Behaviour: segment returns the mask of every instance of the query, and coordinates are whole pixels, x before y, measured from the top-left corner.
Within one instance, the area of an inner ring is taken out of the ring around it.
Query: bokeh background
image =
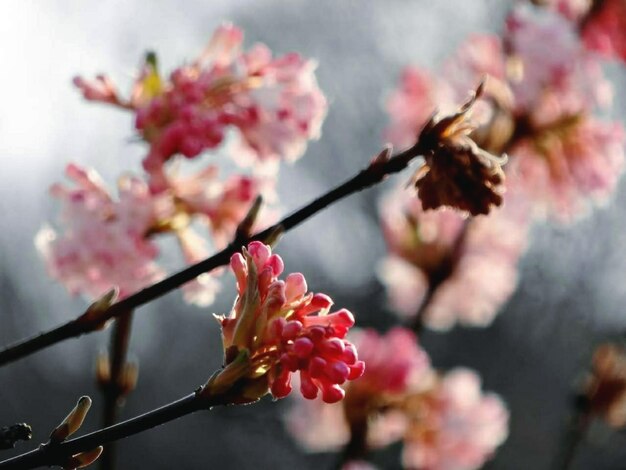
[[[143,147],[133,142],[131,117],[119,111],[85,103],[71,85],[73,75],[108,72],[122,85],[129,84],[144,51],[157,50],[164,71],[194,57],[220,22],[230,20],[245,29],[247,44],[262,41],[279,54],[294,50],[319,61],[318,79],[331,104],[320,141],[312,143],[303,159],[281,171],[279,191],[283,211],[294,209],[359,170],[380,149],[385,122],[384,101],[404,65],[414,63],[434,69],[472,31],[500,31],[510,0],[317,0],[265,1],[87,0],[2,0],[0,12],[0,344],[6,344],[71,319],[86,306],[84,300],[70,298],[62,287],[48,278],[32,242],[38,229],[56,214],[56,206],[46,193],[50,184],[61,179],[67,161],[95,167],[111,185],[122,171],[139,170]],[[426,333],[423,343],[436,366],[443,369],[463,365],[481,372],[485,389],[500,393],[511,410],[510,436],[487,469],[548,469],[567,419],[570,389],[588,363],[593,344],[626,330],[626,204],[626,185],[622,184],[609,204],[568,228],[542,223],[533,229],[530,247],[520,266],[520,288],[490,328],[456,329],[447,334]],[[232,469],[331,468],[334,456],[305,454],[282,427],[281,415],[290,403],[265,400],[260,404],[194,415],[124,441],[118,445],[119,469],[223,468]],[[390,182],[341,202],[290,233],[278,247],[290,271],[303,271],[312,289],[330,294],[338,304],[355,312],[358,324],[384,329],[396,322],[374,272],[385,251],[377,220],[377,200],[395,182]],[[138,387],[128,400],[123,416],[133,416],[185,395],[204,382],[221,361],[219,330],[210,314],[227,312],[235,295],[232,282],[225,285],[218,302],[206,310],[185,305],[177,291],[141,309],[136,315],[131,350],[141,367]],[[107,346],[108,331],[63,343],[0,370],[0,426],[24,420],[34,427],[34,442],[17,446],[20,452],[46,440],[51,428],[62,419],[80,394],[93,396],[96,405],[84,429],[97,429],[100,420],[94,366],[96,353]],[[626,469],[626,435],[614,434],[597,424],[578,454],[575,469]],[[615,114],[626,118],[623,70],[609,64],[608,72],[616,82]],[[376,457],[381,468],[398,468],[398,446]],[[179,260],[171,261],[172,271],[181,265]],[[4,451],[0,458],[17,453]]]

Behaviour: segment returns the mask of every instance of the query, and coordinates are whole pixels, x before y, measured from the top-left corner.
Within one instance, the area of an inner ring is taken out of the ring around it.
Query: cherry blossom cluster
[[[617,51],[624,40],[606,24],[605,34],[593,29],[607,20],[605,16],[618,2],[601,2],[601,7],[590,8],[591,2],[576,0],[536,2],[543,5],[517,4],[507,18],[502,36],[490,34],[471,35],[443,64],[437,76],[419,67],[407,67],[402,74],[399,86],[388,98],[387,105],[391,120],[386,136],[399,148],[423,144],[424,139],[430,137],[437,152],[424,152],[425,163],[415,176],[419,200],[413,203],[408,191],[396,190],[381,204],[380,217],[389,252],[379,272],[389,294],[392,306],[405,316],[419,315],[428,327],[445,330],[456,323],[486,327],[515,289],[517,262],[524,250],[529,224],[545,214],[560,222],[569,222],[610,197],[623,170],[626,135],[621,123],[597,116],[611,104],[612,89],[602,72],[602,57],[595,51]],[[481,83],[475,96],[457,112],[458,103],[466,99],[468,85]],[[454,207],[472,215],[490,213],[488,217],[463,218],[463,214],[437,209],[441,206]],[[495,156],[506,152],[509,161],[504,165]],[[441,152],[451,139],[457,149]],[[434,112],[449,114],[449,118],[432,118]],[[593,46],[594,41],[613,45],[602,48]]]
[[[596,51],[609,58],[615,58],[626,61],[626,6],[623,1],[617,0],[545,0],[539,3],[551,8],[562,14],[567,18],[576,23],[579,28],[586,47],[592,50]]]
[[[308,288],[303,275],[299,273],[290,273],[284,280],[278,279],[284,268],[282,259],[271,251],[270,247],[260,242],[251,242],[242,254],[238,253],[232,256],[230,266],[237,280],[238,297],[230,315],[217,317],[222,329],[222,335],[225,354],[225,369],[207,385],[209,390],[243,380],[253,383],[245,389],[244,396],[251,400],[270,392],[275,398],[283,398],[292,391],[291,377],[294,373],[299,372],[301,395],[308,399],[315,399],[320,391],[324,403],[334,403],[340,401],[346,394],[340,386],[361,376],[366,365],[358,359],[357,348],[345,338],[349,330],[354,324],[354,317],[348,310],[342,309],[331,313],[332,300],[327,295],[307,293]],[[245,394],[248,390],[254,390],[254,394]]]
[[[134,112],[136,129],[150,147],[144,162],[145,174],[119,178],[117,195],[113,194],[94,171],[71,164],[66,170],[72,185],[53,185],[52,195],[62,203],[62,213],[55,228],[46,226],[38,235],[37,242],[51,276],[63,283],[72,294],[81,294],[93,300],[116,285],[124,297],[164,277],[165,269],[159,265],[160,251],[158,240],[169,233],[178,241],[185,263],[195,263],[228,244],[258,196],[274,201],[277,165],[254,165],[250,168],[233,172],[225,178],[220,175],[221,164],[211,163],[192,173],[183,168],[184,159],[169,163],[176,156],[197,157],[204,151],[222,144],[227,126],[235,126],[241,134],[241,144],[233,154],[237,164],[266,161],[291,160],[301,155],[309,139],[318,137],[326,108],[325,98],[317,86],[314,74],[315,64],[295,53],[274,59],[266,46],[258,45],[246,52],[242,52],[243,32],[233,25],[225,24],[217,29],[207,47],[196,61],[173,71],[168,81],[159,76],[155,55],[149,54],[128,99],[122,97],[110,79],[100,75],[92,82],[78,77],[74,80],[86,99],[110,104]],[[220,285],[215,274],[204,274],[183,287],[185,300],[201,305],[211,304]],[[257,219],[257,226],[270,221],[274,211],[264,208]]]
[[[482,96],[475,105],[476,129],[470,137],[486,150],[494,152],[506,151],[510,162],[505,168],[507,180],[520,187],[534,203],[534,213],[548,213],[562,220],[569,220],[585,211],[593,201],[602,201],[611,193],[622,170],[624,158],[624,132],[620,124],[596,117],[594,111],[611,103],[611,86],[602,75],[601,62],[595,53],[586,48],[578,33],[577,24],[549,9],[520,4],[509,14],[503,36],[489,35],[472,35],[442,67],[442,73],[435,79],[431,74],[421,68],[409,67],[403,73],[399,88],[391,94],[387,105],[392,120],[387,135],[399,147],[411,145],[435,109],[452,109],[464,98],[468,84],[477,83],[487,77]]]
[[[98,298],[113,286],[118,286],[122,298],[164,277],[166,272],[156,261],[160,251],[155,239],[158,234],[173,233],[180,244],[185,260],[191,264],[209,255],[207,240],[190,226],[193,219],[201,220],[212,234],[216,246],[223,246],[227,240],[225,233],[232,233],[261,189],[261,182],[253,178],[232,177],[224,182],[219,181],[214,167],[189,178],[173,178],[167,191],[153,193],[145,180],[135,176],[123,176],[118,183],[118,198],[112,195],[96,172],[70,164],[65,171],[73,186],[54,184],[51,189],[51,195],[62,202],[58,231],[47,225],[37,235],[37,246],[46,262],[50,275],[64,284],[71,294],[81,294],[89,298]],[[219,283],[213,276],[206,275],[184,287],[185,297],[189,302],[205,305],[212,302]]]
[[[242,51],[243,31],[230,24],[225,24],[218,28],[206,48],[196,60],[174,70],[166,80],[159,76],[154,56],[149,56],[135,83],[129,98],[122,98],[109,78],[100,75],[93,82],[78,77],[74,81],[87,99],[107,103],[134,112],[136,130],[151,147],[143,163],[145,168],[153,178],[152,183],[158,187],[161,183],[163,164],[177,153],[194,159],[205,150],[215,148],[223,142],[226,130],[231,126],[239,131],[239,144],[233,153],[239,163],[248,165],[255,162],[281,159],[294,160],[301,156],[308,140],[319,137],[321,125],[326,113],[326,100],[317,85],[314,73],[315,63],[293,52],[276,59],[265,45],[257,44],[247,51]]]
[[[348,385],[344,402],[327,406],[317,401],[298,400],[288,416],[287,425],[300,442],[309,450],[320,451],[339,448],[355,437],[355,429],[364,427],[365,440],[363,454],[354,458],[365,459],[368,450],[383,447],[401,439],[404,443],[403,467],[430,470],[456,469],[467,470],[480,468],[493,454],[496,448],[506,439],[508,432],[508,410],[495,394],[482,394],[478,374],[466,369],[455,369],[443,375],[432,369],[427,354],[418,345],[414,334],[408,330],[397,327],[382,336],[372,330],[356,331],[351,336],[367,367],[362,377]],[[351,468],[357,463],[352,462],[342,468]]]

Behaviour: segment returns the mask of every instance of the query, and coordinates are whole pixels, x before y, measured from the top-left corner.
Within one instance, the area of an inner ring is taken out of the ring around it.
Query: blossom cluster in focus
[[[224,351],[224,369],[206,385],[209,392],[229,387],[234,383],[244,381],[243,401],[253,401],[269,392],[276,398],[283,398],[292,391],[292,374],[299,373],[300,392],[306,399],[314,399],[320,394],[325,403],[335,403],[344,398],[345,393],[341,385],[359,378],[363,373],[365,365],[358,357],[356,347],[345,337],[354,323],[354,316],[346,308],[331,312],[332,301],[327,295],[309,293],[304,276],[299,273],[291,273],[283,280],[279,278],[285,268],[282,259],[276,254],[272,254],[270,247],[260,242],[251,242],[243,252],[232,256],[230,266],[237,281],[238,296],[230,315],[217,317],[221,326]]]

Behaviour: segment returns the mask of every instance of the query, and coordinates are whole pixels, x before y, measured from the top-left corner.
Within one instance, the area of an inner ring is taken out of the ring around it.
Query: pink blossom
[[[621,0],[603,0],[599,8],[593,11],[587,19],[584,24],[582,35],[585,46],[591,49],[599,52],[603,55],[610,58],[618,58],[626,62],[626,4]]]
[[[468,90],[474,88],[487,76],[491,80],[506,81],[506,63],[501,38],[495,35],[487,34],[472,34],[461,44],[451,57],[446,60],[441,68],[446,79],[445,84],[451,87],[454,93],[453,98],[457,102],[466,99]]]
[[[415,335],[409,330],[397,327],[382,335],[372,330],[355,331],[350,337],[367,367],[362,377],[350,383],[346,388],[346,396],[342,403],[329,405],[319,401],[297,400],[287,418],[287,425],[291,432],[304,447],[312,451],[335,450],[346,444],[350,437],[350,426],[367,420],[367,445],[371,448],[383,447],[402,438],[406,430],[406,419],[404,414],[394,409],[392,403],[402,400],[406,393],[426,387],[432,382],[432,372],[427,354],[417,343]]]
[[[475,372],[465,369],[456,369],[444,375],[436,387],[421,395],[417,395],[408,403],[407,412],[413,416],[404,444],[403,461],[405,467],[427,470],[472,470],[480,468],[493,454],[495,450],[507,438],[509,414],[504,404],[496,394],[482,394],[479,376]]]
[[[153,261],[158,254],[157,246],[145,236],[155,219],[153,210],[154,202],[146,184],[135,178],[121,179],[119,185],[119,201],[113,200],[97,174],[86,171],[75,165],[67,165],[67,175],[75,184],[74,188],[58,185],[52,186],[51,193],[64,204],[60,220],[62,227],[59,232],[47,226],[38,233],[36,243],[46,262],[50,275],[62,282],[72,294],[82,294],[91,299],[98,298],[113,286],[118,286],[122,297],[130,294],[162,278],[165,272]]]
[[[449,59],[442,66],[444,79],[435,80],[433,76],[422,68],[409,66],[403,70],[398,88],[391,93],[387,101],[387,110],[391,118],[391,122],[385,133],[386,139],[401,149],[414,144],[420,131],[436,110],[446,115],[455,111],[459,103],[467,99],[468,91],[475,87],[482,81],[486,79],[483,96],[475,105],[475,120],[481,124],[489,121],[493,114],[494,103],[511,106],[512,97],[505,83],[505,60],[500,39],[496,36],[484,34],[476,34],[469,37]]]
[[[258,176],[239,174],[234,174],[222,181],[219,177],[219,169],[215,166],[211,165],[191,175],[187,176],[171,173],[166,176],[163,190],[168,191],[177,202],[181,211],[201,218],[207,225],[212,235],[215,248],[223,248],[231,241],[237,227],[249,210],[257,196],[262,194],[271,201],[274,197],[274,178],[267,178]],[[257,224],[268,224],[271,220],[271,215],[266,209],[258,219]]]
[[[395,327],[382,336],[372,329],[357,331],[350,337],[360,352],[360,357],[367,365],[367,370],[361,378],[350,386],[359,390],[359,394],[368,393],[373,394],[399,394],[405,392],[409,386],[420,382],[429,371],[430,361],[425,351],[418,346],[416,337],[410,330],[399,327]]]
[[[87,99],[111,103],[135,111],[135,128],[150,145],[150,150],[144,162],[146,170],[157,177],[157,184],[162,183],[163,163],[177,153],[192,159],[205,150],[215,148],[223,142],[226,129],[232,126],[239,130],[240,142],[237,159],[245,163],[281,159],[294,160],[301,156],[308,140],[318,138],[327,107],[325,98],[317,85],[314,73],[315,63],[294,53],[275,58],[266,46],[259,43],[246,52],[242,51],[243,33],[233,25],[226,24],[217,29],[207,47],[195,62],[175,69],[166,81],[159,77],[154,59],[146,64],[136,83],[130,101],[121,101],[108,79],[100,77],[93,84],[79,77],[75,81]]]
[[[540,5],[557,11],[571,21],[580,21],[589,11],[592,5],[592,0],[541,0]]]
[[[407,148],[415,144],[420,130],[426,123],[435,110],[439,102],[437,83],[427,71],[416,67],[406,67],[402,73],[398,89],[392,92],[387,101],[387,110],[392,121],[385,134],[385,138],[398,148]]]
[[[254,389],[251,399],[260,397],[269,391],[276,398],[283,398],[292,390],[291,375],[299,371],[301,394],[308,399],[315,399],[321,391],[323,401],[332,404],[343,399],[345,393],[340,385],[360,377],[364,369],[364,363],[358,360],[356,347],[345,338],[354,321],[352,314],[345,308],[329,314],[332,300],[324,294],[307,294],[307,285],[302,273],[289,274],[284,281],[278,279],[284,268],[282,260],[278,255],[271,253],[271,248],[260,242],[251,242],[243,254],[233,254],[230,265],[237,281],[238,298],[229,316],[217,317],[221,325],[226,360],[225,369],[208,387],[220,387],[221,383],[244,378],[255,383],[267,384],[263,387]]]
[[[160,234],[172,233],[178,241],[186,264],[193,264],[209,256],[214,249],[224,247],[234,236],[237,226],[245,216],[262,187],[271,187],[271,183],[252,176],[235,175],[224,181],[219,180],[216,168],[210,167],[192,176],[182,178],[172,174],[167,175],[165,189],[155,193],[138,177],[127,176],[120,179],[118,186],[119,198],[114,200],[96,173],[86,171],[75,165],[68,165],[67,174],[74,182],[77,188],[69,188],[63,185],[52,186],[52,195],[61,200],[64,206],[60,221],[61,230],[56,231],[49,227],[42,229],[37,237],[37,245],[45,259],[50,275],[64,284],[71,293],[97,298],[113,286],[119,286],[122,296],[127,296],[164,277],[166,272],[156,264],[159,251],[154,239]],[[219,288],[218,271],[203,274],[183,287],[184,298],[191,303],[204,306],[212,303]],[[200,235],[203,223],[212,236]],[[266,217],[256,222],[268,221]]]
[[[533,198],[540,213],[549,213],[564,221],[571,220],[587,211],[593,202],[604,202],[613,191],[623,170],[625,134],[622,126],[616,122],[608,122],[590,117],[578,117],[568,126],[566,122],[558,129],[545,129],[535,140],[523,139],[511,150],[514,157],[511,169],[528,189],[529,196]]]
[[[193,280],[185,284],[182,288],[185,301],[198,306],[207,306],[213,303],[216,295],[220,289],[220,284],[216,277],[222,272],[217,270],[208,273],[204,273],[200,275]],[[206,239],[202,237],[190,227],[186,226],[176,231],[176,236],[179,243],[185,260],[187,264],[194,264],[212,255],[208,248]]]
[[[604,77],[597,61],[585,51],[580,42],[574,25],[558,14],[528,5],[523,5],[514,9],[507,19],[506,41],[509,45],[511,57],[510,62],[517,64],[518,72],[511,77],[517,112],[534,114],[538,119],[551,120],[560,114],[572,114],[591,109],[595,106],[608,104],[612,94],[610,85]],[[540,102],[544,100],[556,109],[552,110]],[[533,108],[542,107],[540,112]]]
[[[424,302],[423,321],[430,328],[442,330],[450,328],[457,322],[473,326],[487,326],[513,292],[517,283],[517,262],[526,245],[528,210],[524,195],[514,190],[508,193],[503,207],[486,217],[481,216],[467,220],[460,214],[449,210],[423,211],[418,201],[405,189],[397,189],[382,201],[380,212],[383,231],[391,254],[381,264],[379,274],[388,291],[392,306],[403,316],[414,317]]]

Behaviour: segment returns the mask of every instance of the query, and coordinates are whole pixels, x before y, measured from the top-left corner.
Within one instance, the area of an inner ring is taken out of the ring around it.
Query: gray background
[[[413,63],[434,68],[472,31],[499,31],[509,2],[480,0],[308,1],[173,1],[48,1],[4,0],[0,5],[0,213],[0,343],[4,344],[71,319],[86,303],[72,298],[46,274],[31,241],[42,223],[51,218],[56,206],[45,193],[50,183],[60,180],[64,166],[70,160],[95,167],[111,184],[122,170],[138,169],[143,147],[132,143],[131,117],[121,112],[84,103],[69,83],[74,74],[110,73],[121,85],[128,84],[142,53],[148,48],[158,51],[164,71],[195,56],[219,22],[228,18],[245,29],[248,44],[263,41],[278,53],[294,50],[319,60],[318,81],[331,102],[321,141],[311,144],[303,159],[282,171],[279,189],[284,210],[293,209],[356,172],[378,149],[386,119],[382,104],[404,64]],[[511,434],[488,469],[545,469],[555,452],[567,411],[567,398],[571,385],[587,362],[594,343],[625,328],[626,263],[624,219],[626,192],[620,187],[614,201],[577,224],[565,228],[543,224],[533,229],[531,246],[521,265],[521,287],[493,325],[486,329],[458,329],[446,335],[428,333],[423,341],[436,366],[445,368],[462,365],[481,371],[486,389],[501,393],[512,411]],[[291,440],[281,425],[280,414],[289,403],[265,401],[255,406],[225,409],[188,417],[120,443],[121,469],[218,468],[246,469],[329,468],[334,458],[329,455],[307,455]],[[329,293],[338,304],[355,311],[359,324],[385,328],[395,321],[385,304],[384,293],[373,272],[385,250],[377,225],[376,204],[382,187],[354,196],[316,217],[287,236],[279,247],[290,271],[303,271],[312,289]],[[226,286],[219,302],[207,310],[184,305],[176,292],[140,310],[136,318],[131,351],[141,364],[138,388],[128,401],[125,416],[130,417],[182,396],[201,384],[221,362],[219,331],[209,313],[227,311],[232,299],[232,285]],[[90,394],[97,402],[84,430],[98,428],[98,394],[93,377],[94,354],[106,346],[107,333],[99,333],[54,347],[0,370],[0,425],[24,420],[34,426],[34,443],[42,442],[81,394]],[[626,469],[626,438],[597,425],[577,458],[576,469]],[[398,446],[377,457],[382,468],[396,468]],[[615,115],[623,115],[624,95],[617,86]],[[618,66],[612,65],[609,71],[624,85]]]

